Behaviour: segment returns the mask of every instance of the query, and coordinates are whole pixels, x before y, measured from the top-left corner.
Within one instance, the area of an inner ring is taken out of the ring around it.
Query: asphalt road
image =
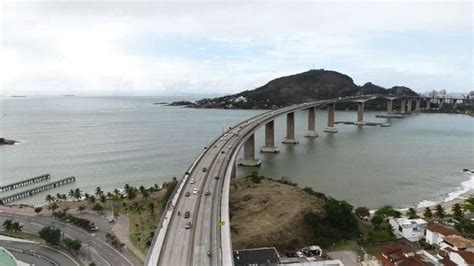
[[[114,248],[94,235],[83,230],[78,227],[58,221],[51,217],[47,216],[32,216],[21,214],[2,212],[0,215],[0,225],[6,220],[9,219],[20,222],[23,226],[23,231],[30,233],[37,234],[44,226],[53,226],[60,229],[64,234],[67,237],[80,240],[85,245],[90,245],[90,248],[95,250],[99,257],[94,260],[101,265],[125,265],[123,266],[133,265],[124,255]],[[93,257],[95,252],[91,252]]]
[[[8,250],[18,259],[24,262],[36,265],[51,265],[53,260],[57,265],[71,266],[75,266],[80,264],[68,256],[56,250],[46,246],[38,244],[32,243],[26,243],[7,241],[0,241],[0,245]],[[35,254],[39,254],[41,256],[35,256]]]

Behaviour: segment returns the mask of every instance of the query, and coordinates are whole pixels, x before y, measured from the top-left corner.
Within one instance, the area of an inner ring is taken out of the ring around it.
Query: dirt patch
[[[296,187],[265,179],[257,184],[246,178],[239,178],[233,180],[231,184],[230,199],[231,224],[233,248],[238,249],[269,246],[275,247],[281,252],[292,250],[313,244],[313,235],[312,228],[304,223],[304,215],[310,212],[324,213],[323,209],[324,201],[314,196],[308,194],[301,189]]]

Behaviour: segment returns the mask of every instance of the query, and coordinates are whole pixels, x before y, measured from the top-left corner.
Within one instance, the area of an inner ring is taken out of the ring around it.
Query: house
[[[396,218],[390,218],[389,223],[393,227],[393,232],[396,236],[404,238],[412,242],[418,241],[424,237],[425,233],[425,229],[427,225],[426,221],[422,219],[418,219]]]
[[[442,250],[451,251],[449,250],[458,251],[467,251],[474,252],[474,240],[465,238],[459,235],[451,235],[444,237],[443,241],[440,246],[440,249]]]
[[[469,251],[459,251],[457,252],[450,252],[449,254],[449,258],[450,260],[458,265],[474,265],[474,253]]]
[[[406,244],[398,243],[392,243],[384,246],[383,245],[381,253],[378,257],[381,262],[383,266],[425,266],[444,265],[440,263],[442,258],[435,255],[431,254],[424,250],[422,250],[415,252],[414,249]]]
[[[443,241],[440,246],[439,254],[446,259],[444,260],[450,264],[446,263],[444,265],[474,265],[474,240],[467,239],[459,235],[453,235],[455,234],[444,237]]]
[[[425,238],[427,243],[431,245],[441,246],[441,245],[443,241],[444,237],[451,235],[460,235],[460,234],[457,230],[451,229],[442,225],[438,224],[431,224],[426,227],[426,233]]]
[[[378,260],[382,261],[383,266],[384,265],[399,265],[399,263],[405,260],[410,257],[413,257],[415,253],[414,252],[411,247],[408,246],[403,244],[396,243],[392,243],[384,246],[383,245],[381,253]]]

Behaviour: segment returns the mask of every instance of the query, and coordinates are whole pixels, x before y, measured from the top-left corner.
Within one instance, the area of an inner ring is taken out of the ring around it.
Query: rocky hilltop
[[[313,70],[293,75],[277,78],[260,87],[253,90],[247,90],[240,93],[216,98],[208,98],[193,102],[177,102],[170,104],[177,106],[182,105],[197,108],[249,109],[270,109],[279,108],[308,101],[329,99],[334,98],[364,94],[379,94],[418,95],[408,87],[398,86],[387,89],[369,82],[361,86],[356,85],[350,76],[334,71],[322,70]],[[373,107],[377,106],[382,103],[372,103]],[[340,108],[349,108],[346,106],[340,106]]]

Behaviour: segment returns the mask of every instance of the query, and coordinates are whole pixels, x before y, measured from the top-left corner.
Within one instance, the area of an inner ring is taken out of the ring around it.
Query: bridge
[[[146,259],[145,265],[233,265],[232,247],[230,234],[229,195],[231,178],[235,177],[237,164],[247,166],[258,166],[262,162],[255,157],[255,133],[260,127],[265,126],[265,146],[261,148],[260,152],[278,152],[274,137],[274,119],[279,116],[286,115],[286,136],[282,143],[289,144],[297,144],[299,140],[295,139],[295,124],[294,115],[296,111],[308,110],[308,130],[304,137],[318,137],[315,125],[316,113],[316,107],[327,106],[328,123],[323,132],[336,133],[335,120],[335,104],[352,102],[357,104],[357,125],[364,126],[364,103],[378,98],[387,99],[387,117],[394,116],[393,105],[394,101],[400,100],[401,107],[398,115],[411,113],[413,100],[415,103],[414,112],[421,112],[420,102],[423,98],[418,96],[414,97],[394,95],[364,95],[358,96],[316,101],[294,105],[276,110],[271,110],[244,121],[228,130],[212,142],[198,157],[178,183],[164,211]],[[237,157],[243,146],[245,156],[237,161]],[[189,212],[189,218],[185,218],[185,212]]]

